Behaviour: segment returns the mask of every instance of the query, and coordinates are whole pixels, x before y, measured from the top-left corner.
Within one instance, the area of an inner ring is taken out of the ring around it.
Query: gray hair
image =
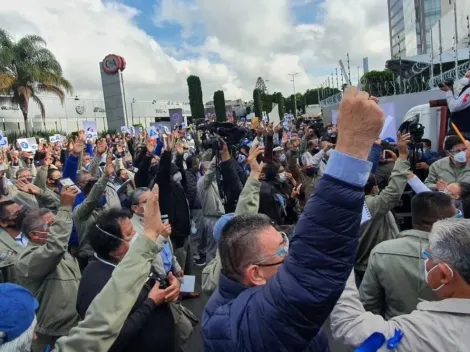
[[[460,274],[466,283],[470,285],[470,219],[451,218],[438,221],[434,224],[429,239],[431,254],[434,262],[444,262],[448,264]]]
[[[146,187],[140,187],[138,188],[137,188],[133,191],[132,192],[129,197],[130,200],[132,205],[136,205],[139,204],[141,195],[146,192],[149,191],[150,191],[150,189]]]
[[[21,229],[22,233],[26,235],[29,239],[29,233],[35,229],[39,228],[42,223],[42,217],[47,214],[52,213],[52,211],[48,209],[44,208],[40,208],[40,209],[29,212],[26,214],[23,220]]]
[[[77,184],[83,183],[86,176],[90,176],[92,175],[91,172],[83,170],[82,170],[78,172],[77,177]]]
[[[36,317],[35,317],[32,323],[29,328],[25,331],[18,337],[11,341],[4,344],[0,345],[0,352],[27,352],[31,351],[32,342],[33,342],[34,333],[37,322]]]
[[[262,255],[260,246],[258,241],[258,237],[261,232],[272,225],[270,218],[263,214],[244,214],[235,217],[228,222],[224,227],[219,243],[219,251],[222,269],[225,275],[229,278],[238,282],[243,282],[244,271],[249,265],[255,263]]]
[[[22,176],[20,175],[26,172],[32,173],[30,172],[32,171],[28,168],[19,168],[16,173],[16,177],[18,180],[18,177]]]

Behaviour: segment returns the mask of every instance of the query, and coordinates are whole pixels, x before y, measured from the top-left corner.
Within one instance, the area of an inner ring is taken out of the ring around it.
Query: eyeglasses
[[[260,263],[277,256],[284,256],[288,254],[289,246],[289,240],[287,234],[284,232],[280,232],[280,233],[283,238],[282,247],[274,253],[274,254],[263,257],[254,263],[252,264],[262,267],[267,267],[274,266],[282,264],[283,261],[277,263],[267,264],[260,264]]]
[[[432,255],[430,253],[427,249],[423,249],[422,252],[422,256],[426,259],[432,259]]]
[[[101,231],[103,233],[120,241],[125,243],[126,242],[130,242],[130,239],[128,240],[123,239],[118,237],[117,236],[110,233],[102,229],[96,224],[97,225],[95,225],[97,229]]]

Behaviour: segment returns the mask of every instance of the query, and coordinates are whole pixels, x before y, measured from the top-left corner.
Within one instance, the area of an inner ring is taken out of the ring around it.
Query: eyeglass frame
[[[273,254],[271,255],[265,256],[253,263],[253,265],[256,265],[262,267],[269,267],[279,265],[283,263],[283,261],[277,263],[265,264],[259,264],[262,262],[277,256],[283,256],[288,254],[290,242],[288,237],[286,233],[282,231],[280,232],[279,232],[283,238],[283,247],[278,250]]]

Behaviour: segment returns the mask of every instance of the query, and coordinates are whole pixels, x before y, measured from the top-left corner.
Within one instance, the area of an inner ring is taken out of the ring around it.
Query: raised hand
[[[64,187],[61,192],[61,205],[69,207],[73,207],[75,200],[75,199],[79,192],[77,188],[74,186],[70,186],[72,187]]]
[[[151,241],[155,242],[157,238],[160,234],[163,224],[162,223],[159,204],[159,188],[156,183],[152,190],[152,193],[146,204],[144,215],[144,233]]]
[[[371,98],[367,92],[360,91],[355,87],[349,87],[346,91],[341,102],[338,120],[338,137],[336,150],[359,159],[367,160],[371,146],[379,136],[384,124],[384,113],[377,103]]]
[[[112,157],[108,155],[106,159],[105,173],[106,177],[109,177],[114,173],[115,169],[112,163]]]
[[[164,223],[163,223],[160,231],[159,234],[165,237],[171,236],[170,235],[172,231],[172,228],[169,222],[167,221]]]
[[[263,168],[263,162],[258,162],[257,158],[264,152],[264,147],[260,147],[256,145],[250,149],[248,159],[247,159],[250,166],[250,177],[257,179],[259,179],[261,173]]]
[[[403,134],[403,136],[400,132],[398,135],[398,144],[397,142],[399,153],[399,157],[402,159],[407,160],[409,153],[408,145],[409,145],[411,137],[410,133]]]
[[[176,146],[176,152],[179,154],[184,154],[184,144],[180,143],[179,142]]]

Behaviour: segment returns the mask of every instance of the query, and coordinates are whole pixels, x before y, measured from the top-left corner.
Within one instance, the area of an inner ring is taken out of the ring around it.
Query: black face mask
[[[306,169],[306,173],[308,177],[309,176],[311,177],[315,175],[315,170],[316,172],[315,168],[310,168]]]

